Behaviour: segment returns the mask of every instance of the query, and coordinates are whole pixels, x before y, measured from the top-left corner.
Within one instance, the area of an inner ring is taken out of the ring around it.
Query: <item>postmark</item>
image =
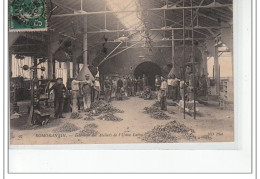
[[[46,7],[46,3],[45,0],[9,0],[9,31],[14,31],[18,32],[25,31],[46,31],[47,29],[46,10],[45,12]]]

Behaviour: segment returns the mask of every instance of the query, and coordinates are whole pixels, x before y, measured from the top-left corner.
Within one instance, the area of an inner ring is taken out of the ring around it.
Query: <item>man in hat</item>
[[[120,76],[117,82],[117,87],[116,96],[117,100],[122,100],[122,94],[123,82],[121,77]]]
[[[147,89],[144,87],[148,86],[148,82],[147,78],[145,74],[143,74],[142,82],[142,86],[143,90]]]
[[[80,89],[79,85],[81,81],[78,81],[76,80],[77,76],[77,74],[72,81],[71,83],[72,97],[72,118],[77,118],[79,116],[78,111],[78,99],[80,95]]]
[[[156,75],[155,78],[155,85],[157,97],[157,98],[159,102],[159,92],[162,80],[161,82],[161,79],[159,75]]]
[[[178,100],[178,96],[179,92],[178,93],[179,87],[179,78],[178,80],[174,74],[173,77],[172,85],[173,89],[173,99],[172,97],[173,101]]]
[[[111,98],[112,85],[111,81],[110,81],[108,76],[107,76],[104,82],[104,86],[105,96],[105,101],[110,102]]]
[[[91,80],[90,81],[90,77],[89,74],[86,74],[85,76],[86,80],[82,82],[82,90],[81,88],[83,96],[84,109],[85,111],[89,111],[91,106],[91,95],[93,84]]]
[[[127,76],[124,76],[123,81],[123,88],[126,98],[128,95],[128,87]]]
[[[101,89],[99,80],[99,76],[97,76],[95,77],[94,88],[94,102],[99,100],[100,93]]]
[[[162,78],[162,81],[160,89],[160,102],[161,110],[167,110],[167,107],[166,100],[168,87],[167,80],[166,78]]]
[[[62,116],[64,104],[64,99],[66,91],[66,88],[64,84],[63,83],[63,79],[61,78],[57,78],[56,83],[49,89],[48,96],[53,89],[54,91],[55,96],[54,98],[54,102],[55,112],[54,116],[56,119],[59,118],[65,118]]]
[[[167,82],[168,88],[168,96],[167,94],[168,99],[173,99],[173,80],[172,76],[168,76]]]

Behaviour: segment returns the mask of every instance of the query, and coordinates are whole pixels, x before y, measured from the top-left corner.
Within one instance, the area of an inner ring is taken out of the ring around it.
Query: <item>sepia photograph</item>
[[[234,119],[233,24],[233,0],[8,0],[8,41],[9,121],[9,145],[48,145],[71,144],[130,144],[191,143],[235,142],[235,126]]]

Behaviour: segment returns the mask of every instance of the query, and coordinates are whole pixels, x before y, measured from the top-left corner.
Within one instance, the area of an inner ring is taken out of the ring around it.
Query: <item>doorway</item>
[[[143,74],[145,74],[147,78],[148,84],[152,89],[153,90],[155,90],[155,76],[158,75],[162,75],[162,71],[160,67],[156,64],[152,62],[146,61],[148,62],[144,62],[140,64],[135,68],[134,72],[134,76],[137,78],[141,77],[142,79]]]

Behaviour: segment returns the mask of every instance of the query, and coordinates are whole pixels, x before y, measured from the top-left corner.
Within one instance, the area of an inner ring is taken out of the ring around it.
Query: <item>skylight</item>
[[[128,11],[137,10],[136,0],[106,0],[108,7],[109,10],[116,11]],[[116,16],[123,25],[128,29],[136,28],[143,23],[141,21],[138,17],[136,12],[125,12],[123,13],[117,13],[115,14]]]

